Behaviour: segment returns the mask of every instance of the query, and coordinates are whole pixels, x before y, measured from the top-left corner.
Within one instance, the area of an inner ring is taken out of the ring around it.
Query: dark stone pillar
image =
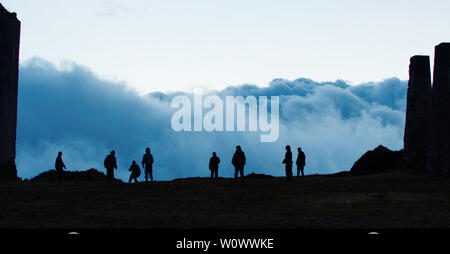
[[[426,167],[428,146],[428,141],[431,95],[431,82],[430,61],[429,56],[413,56],[410,60],[409,78],[407,96],[406,120],[404,138],[404,157],[409,168],[413,167],[425,171]]]
[[[19,54],[20,30],[20,22],[17,18],[15,13],[9,13],[0,3],[0,180],[17,178],[17,172],[15,164],[15,149],[16,137],[17,115],[18,78]]]
[[[435,55],[433,81],[432,94],[431,120],[430,125],[430,136],[428,162],[428,169],[430,173],[436,174],[449,175],[450,163],[450,76],[450,43],[442,43],[435,47]]]

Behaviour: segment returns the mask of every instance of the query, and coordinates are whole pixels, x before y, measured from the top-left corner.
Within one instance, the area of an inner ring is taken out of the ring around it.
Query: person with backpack
[[[234,180],[235,180],[236,182],[237,178],[239,172],[241,176],[241,180],[243,180],[244,176],[244,166],[246,163],[246,159],[245,154],[242,150],[240,146],[236,146],[236,150],[233,156],[232,160],[232,164],[235,168]]]
[[[118,170],[117,169],[117,166],[115,154],[115,152],[114,150],[110,152],[110,154],[105,158],[104,163],[104,165],[106,169],[107,173],[107,182],[110,183],[113,181],[114,177],[114,169]]]
[[[216,180],[218,177],[218,171],[220,160],[219,156],[218,158],[215,152],[213,152],[209,162],[209,168],[211,172],[211,179],[215,178]]]

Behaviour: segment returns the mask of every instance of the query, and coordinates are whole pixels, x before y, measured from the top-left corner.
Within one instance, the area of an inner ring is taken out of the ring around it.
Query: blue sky
[[[117,151],[120,178],[126,180],[132,159],[139,161],[146,147],[150,146],[155,157],[155,176],[157,180],[169,180],[173,178],[208,175],[207,163],[212,151],[216,151],[222,161],[219,175],[229,177],[234,174],[230,162],[235,145],[241,145],[248,156],[246,172],[284,175],[282,161],[285,145],[301,146],[307,155],[306,174],[322,174],[348,170],[363,153],[381,144],[395,151],[402,148],[409,60],[415,54],[428,54],[433,59],[434,46],[450,39],[449,1],[280,1],[199,1],[89,0],[67,1],[3,0],[2,4],[11,11],[17,12],[22,24],[19,82],[17,149],[16,163],[20,177],[29,178],[52,168],[58,151],[62,151],[68,170],[102,169],[103,158],[113,149]],[[254,95],[280,96],[280,138],[275,143],[259,143],[260,133],[238,132],[223,132],[177,133],[170,128],[170,119],[175,110],[170,108],[170,99],[176,94],[191,95],[193,89],[203,87],[212,94],[241,96]]]
[[[232,177],[234,172],[231,160],[236,145],[241,145],[247,157],[246,174],[254,172],[282,176],[284,172],[282,161],[285,145],[289,144],[295,150],[300,145],[307,155],[306,174],[323,174],[349,170],[353,164],[363,153],[376,147],[380,144],[394,150],[402,149],[405,115],[407,82],[394,78],[378,82],[351,86],[343,81],[321,83],[303,77],[295,80],[277,79],[272,81],[268,87],[260,87],[252,85],[230,86],[223,90],[209,91],[222,98],[228,95],[280,96],[280,131],[278,141],[270,143],[260,143],[260,132],[176,132],[172,130],[170,120],[176,109],[170,108],[171,98],[181,93],[153,93],[142,96],[122,83],[116,83],[101,79],[86,67],[74,64],[61,71],[44,59],[35,58],[23,64],[20,69],[17,145],[17,163],[19,177],[29,178],[52,168],[58,151],[63,151],[63,157],[68,170],[83,170],[94,168],[104,171],[103,160],[110,150],[115,150],[119,168],[117,176],[125,181],[129,175],[128,169],[132,160],[140,161],[146,147],[150,147],[155,160],[154,175],[157,180],[170,180],[176,178],[209,175],[208,164],[211,154],[214,150],[222,160],[219,171],[219,176]]]
[[[450,33],[450,1],[441,0],[433,1],[385,1],[334,1],[326,0],[304,1],[232,0],[222,1],[192,0],[188,1],[108,0],[79,0],[75,1],[47,0],[2,0],[2,4],[11,11],[17,12],[22,24],[21,63],[35,56],[41,57],[64,69],[68,62],[75,62],[88,67],[101,77],[113,81],[121,81],[143,93],[153,91],[191,90],[195,87],[207,87],[213,89],[222,89],[230,85],[249,83],[265,86],[274,78],[294,79],[304,77],[320,81],[348,80],[350,84],[381,80],[391,77],[407,79],[409,59],[414,54],[427,54],[433,57],[434,46],[443,41],[448,41]]]

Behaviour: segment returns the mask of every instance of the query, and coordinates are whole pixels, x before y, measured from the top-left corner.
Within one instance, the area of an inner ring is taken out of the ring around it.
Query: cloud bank
[[[53,167],[57,152],[61,150],[68,170],[82,170],[94,168],[104,171],[103,160],[110,150],[116,150],[119,169],[115,175],[125,181],[129,175],[128,169],[133,159],[140,162],[146,147],[150,147],[155,158],[154,173],[155,180],[170,180],[174,178],[209,175],[208,164],[211,152],[216,151],[222,161],[219,170],[219,176],[231,177],[234,172],[231,161],[235,145],[241,145],[247,157],[246,174],[251,172],[270,174],[278,176],[285,175],[282,161],[284,154],[284,146],[288,144],[295,149],[300,145],[307,155],[306,174],[332,173],[348,169],[366,151],[382,144],[391,149],[401,149],[403,145],[403,133],[405,117],[407,82],[395,78],[352,86],[341,80],[333,82],[318,82],[303,78],[295,80],[275,79],[266,87],[251,85],[231,86],[223,90],[207,92],[220,96],[280,96],[280,133],[278,141],[273,143],[261,143],[259,132],[173,132],[170,120],[176,110],[170,107],[171,98],[181,94],[193,96],[184,92],[164,93],[152,93],[142,97],[124,84],[100,79],[87,68],[73,63],[62,71],[43,59],[35,58],[23,64],[20,68],[17,147],[17,159],[18,175],[23,178],[30,178]]]

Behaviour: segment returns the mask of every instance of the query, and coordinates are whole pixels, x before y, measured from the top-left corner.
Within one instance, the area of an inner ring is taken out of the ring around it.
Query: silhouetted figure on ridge
[[[236,146],[236,150],[234,154],[232,159],[232,163],[235,168],[235,172],[234,177],[235,181],[237,180],[238,172],[240,173],[242,181],[244,177],[244,166],[246,163],[246,158],[244,152],[242,151],[240,146]]]
[[[67,168],[66,167],[62,159],[62,151],[58,152],[58,155],[55,162],[55,168],[58,180],[59,185],[60,184],[62,183],[63,169],[63,168]]]
[[[286,151],[285,156],[283,161],[281,162],[284,164],[285,164],[286,177],[288,181],[292,181],[293,177],[292,172],[292,165],[293,163],[292,158],[292,154],[291,149],[289,145],[288,145],[285,147]]]
[[[130,173],[131,172],[129,180],[129,184],[134,178],[135,183],[139,182],[138,181],[137,178],[140,176],[141,172],[141,170],[139,166],[136,162],[137,161],[133,160],[132,164],[129,169]]]
[[[117,169],[117,165],[115,156],[115,152],[114,150],[110,152],[110,154],[105,158],[104,163],[104,165],[107,171],[107,179],[108,183],[111,183],[114,178],[114,169],[118,170]]]
[[[148,181],[149,175],[152,182],[153,180],[153,178],[152,165],[154,161],[153,157],[150,151],[151,151],[150,148],[146,148],[146,152],[143,156],[142,163],[143,167],[145,170],[145,178],[147,183]]]
[[[218,176],[218,171],[220,160],[220,158],[216,156],[216,154],[217,153],[213,152],[209,162],[209,168],[211,171],[211,179],[216,178],[217,180]]]
[[[297,169],[297,177],[299,177],[299,173],[301,172],[301,175],[304,176],[304,167],[306,164],[306,158],[304,153],[300,147],[298,147],[298,156],[296,161]]]

